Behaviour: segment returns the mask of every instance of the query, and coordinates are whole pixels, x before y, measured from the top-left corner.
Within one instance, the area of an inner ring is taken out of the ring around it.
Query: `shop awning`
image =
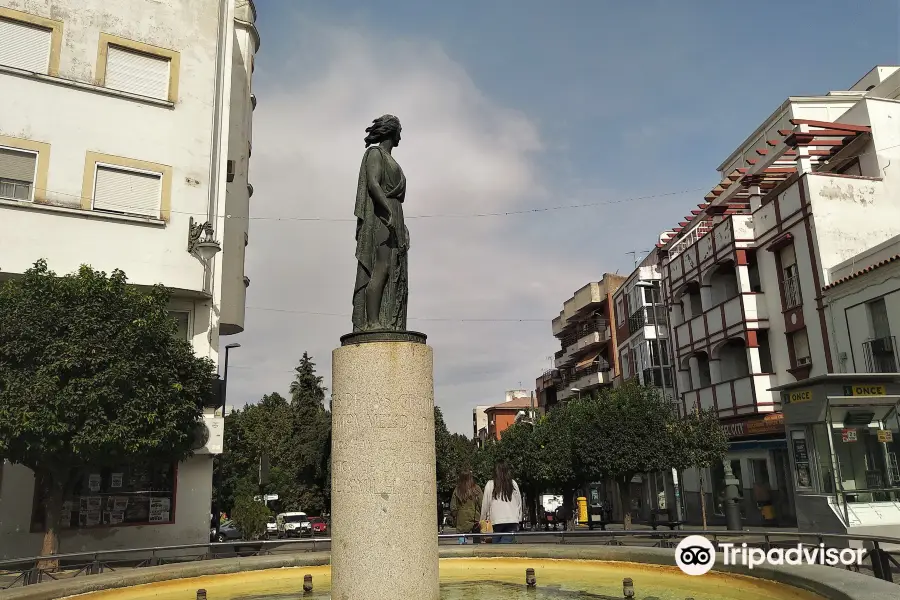
[[[575,369],[577,370],[581,370],[588,367],[598,359],[600,353],[598,353],[587,356],[576,364]]]

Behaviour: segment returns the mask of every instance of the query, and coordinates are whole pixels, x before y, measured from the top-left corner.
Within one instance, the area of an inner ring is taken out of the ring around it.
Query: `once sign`
[[[783,393],[783,402],[791,404],[812,401],[812,391],[810,390],[797,390]]]
[[[885,385],[850,385],[844,387],[844,396],[883,396],[887,395]]]

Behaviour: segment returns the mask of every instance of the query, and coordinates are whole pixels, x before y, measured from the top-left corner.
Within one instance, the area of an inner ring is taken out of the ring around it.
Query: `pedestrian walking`
[[[438,526],[439,534],[443,534],[444,530],[444,507],[443,503],[438,496],[437,505],[437,512]]]
[[[481,489],[476,483],[471,471],[465,471],[459,474],[457,485],[453,492],[450,503],[450,514],[454,522],[457,533],[461,534],[458,540],[459,544],[467,544],[466,533],[480,533],[480,524],[479,520],[483,493]]]
[[[518,531],[519,524],[522,520],[522,497],[518,486],[511,476],[508,466],[505,461],[498,461],[495,465],[493,479],[488,481],[484,488],[480,519],[489,522],[494,533],[514,533]],[[510,535],[495,535],[492,543],[513,543],[514,537]]]

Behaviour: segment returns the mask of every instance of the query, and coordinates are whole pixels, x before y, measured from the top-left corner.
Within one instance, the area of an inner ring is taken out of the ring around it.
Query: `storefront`
[[[724,421],[723,428],[729,440],[728,452],[725,458],[729,463],[733,476],[739,483],[738,488],[743,525],[758,526],[766,525],[789,526],[795,525],[796,517],[784,425],[783,413],[765,413]],[[708,507],[712,523],[725,523],[724,507],[726,484],[725,464],[718,463],[709,470]]]
[[[822,531],[838,533],[874,534],[900,537],[900,469],[897,458],[900,448],[900,375],[882,374],[830,374],[775,388],[781,395],[790,450],[791,472],[795,487],[800,531]]]
[[[64,553],[95,550],[205,543],[209,538],[212,461],[209,454],[198,454],[178,464],[164,463],[83,469],[73,472],[66,489],[59,531],[60,551]],[[46,528],[42,484],[32,471],[20,465],[0,463],[0,559],[38,555]]]

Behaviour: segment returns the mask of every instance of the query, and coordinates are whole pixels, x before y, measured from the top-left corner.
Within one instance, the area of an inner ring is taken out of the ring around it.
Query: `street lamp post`
[[[666,371],[670,372],[673,393],[671,401],[678,402],[677,380],[674,369],[671,365],[667,368],[663,363],[662,341],[660,334],[655,302],[650,302],[654,312],[653,319],[654,329],[660,361],[662,380],[663,395],[667,397]],[[635,287],[646,289],[659,289],[659,298],[664,317],[664,324],[668,339],[672,339],[673,333],[670,325],[668,307],[662,300],[662,284],[658,288],[652,281],[639,281],[635,283]],[[676,509],[678,522],[684,520],[683,496],[680,492],[680,483],[677,470],[673,468],[672,470]],[[675,357],[669,355],[670,364]]]
[[[220,530],[220,512],[221,490],[221,458],[214,460],[213,485],[215,493],[215,500],[213,507],[215,538],[218,538]],[[221,387],[221,404],[218,408],[222,410],[222,416],[224,421],[227,402],[227,388],[228,372],[229,354],[230,350],[242,347],[239,343],[232,343],[225,346],[225,356],[223,377]]]

